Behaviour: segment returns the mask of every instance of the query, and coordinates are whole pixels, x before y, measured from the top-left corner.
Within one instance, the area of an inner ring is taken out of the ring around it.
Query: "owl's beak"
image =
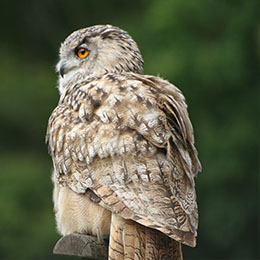
[[[63,79],[65,72],[64,65],[61,65],[59,69],[59,73]]]
[[[70,66],[65,62],[61,61],[57,64],[56,69],[56,71],[59,73],[62,78],[66,75],[64,74],[66,74],[75,68],[77,66]]]

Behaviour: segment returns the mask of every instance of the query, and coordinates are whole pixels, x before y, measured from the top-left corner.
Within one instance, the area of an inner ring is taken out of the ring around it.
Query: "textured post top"
[[[71,234],[65,236],[60,239],[59,239],[54,248],[53,253],[59,255],[76,256],[85,259],[100,260],[104,260],[108,258],[108,244],[104,241],[100,241],[95,237],[86,235],[78,234]]]

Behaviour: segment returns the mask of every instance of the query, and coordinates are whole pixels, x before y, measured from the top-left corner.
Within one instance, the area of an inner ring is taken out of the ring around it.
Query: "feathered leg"
[[[109,259],[112,260],[182,260],[181,244],[160,232],[143,226],[133,221],[129,220],[126,220],[114,214],[113,213],[111,223],[111,228],[109,250]]]

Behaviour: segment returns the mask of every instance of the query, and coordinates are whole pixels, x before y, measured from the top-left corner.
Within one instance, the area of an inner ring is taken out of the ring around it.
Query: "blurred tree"
[[[226,0],[215,1],[211,0],[184,1],[178,0],[87,1],[81,0],[71,1],[67,0],[25,1],[1,1],[0,28],[1,32],[0,51],[0,72],[1,84],[0,107],[1,136],[0,151],[1,172],[0,177],[0,259],[24,258],[61,259],[52,255],[52,248],[59,236],[55,232],[54,216],[52,209],[51,163],[44,140],[48,117],[59,100],[54,69],[60,42],[74,30],[95,24],[108,23],[121,27],[129,32],[138,43],[145,59],[145,73],[150,74],[158,74],[180,87],[186,96],[195,130],[197,145],[203,166],[203,173],[197,178],[197,190],[199,203],[200,221],[197,248],[184,248],[185,259],[257,259],[259,243],[259,182],[257,160],[258,146],[257,123],[257,101],[259,84],[260,26],[258,15],[259,5],[258,1]]]

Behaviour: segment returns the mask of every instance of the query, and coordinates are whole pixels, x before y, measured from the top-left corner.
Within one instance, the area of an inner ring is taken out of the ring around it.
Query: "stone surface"
[[[104,241],[100,241],[95,237],[90,236],[86,235],[76,234],[71,234],[63,237],[57,242],[54,248],[53,253],[59,255],[76,256],[84,259],[103,260],[107,259],[108,257],[108,244]]]

